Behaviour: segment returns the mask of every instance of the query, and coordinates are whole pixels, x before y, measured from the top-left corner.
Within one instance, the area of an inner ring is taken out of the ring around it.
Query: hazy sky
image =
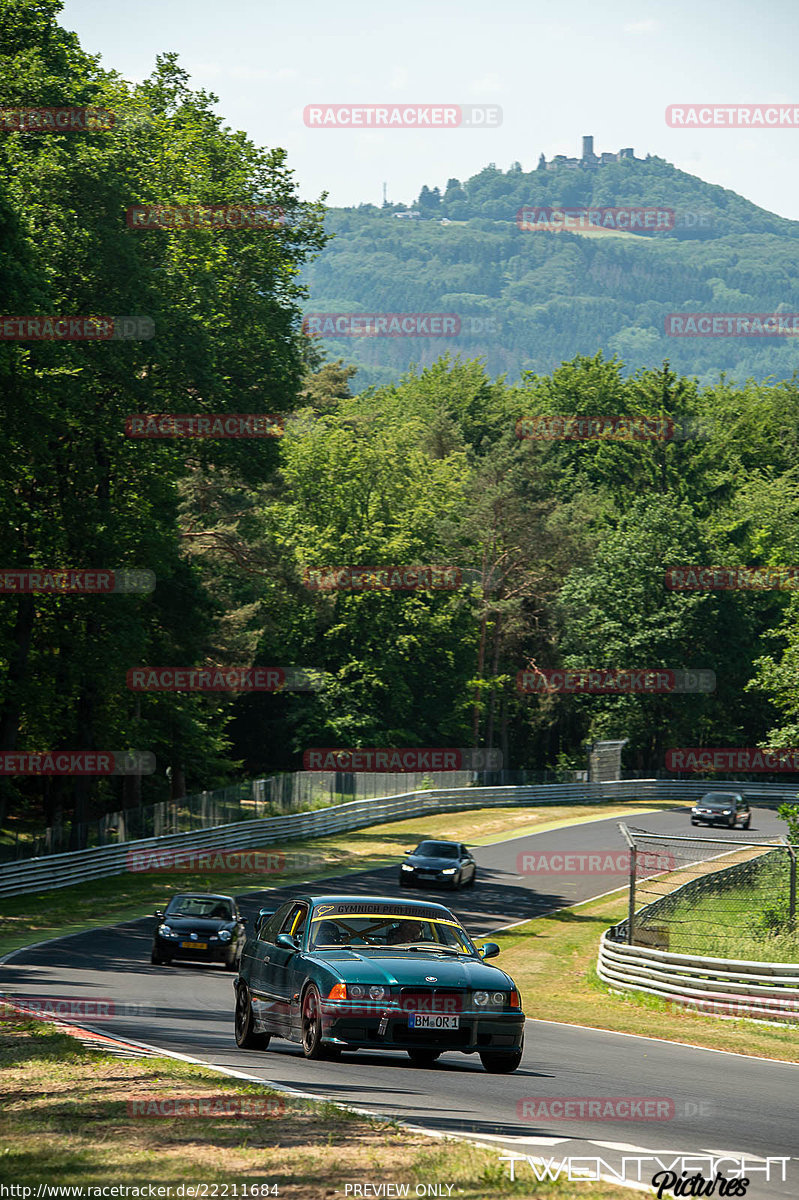
[[[504,171],[516,160],[529,171],[541,153],[578,155],[582,134],[594,134],[596,152],[633,146],[636,156],[659,155],[686,171],[733,190],[780,215],[799,220],[799,128],[678,130],[666,126],[665,106],[678,103],[789,103],[799,105],[796,48],[799,38],[799,7],[794,0],[770,0],[760,7],[745,0],[604,0],[570,0],[569,4],[523,3],[518,0],[335,0],[286,0],[138,0],[133,4],[100,0],[66,0],[60,22],[78,33],[84,48],[132,81],[148,75],[158,52],[176,50],[193,83],[220,96],[219,115],[263,146],[284,146],[305,200],[329,192],[329,204],[381,203],[384,180],[391,202],[412,202],[423,184],[443,187],[450,176],[464,180],[492,161]],[[385,103],[501,104],[504,120],[498,129],[364,130],[310,129],[302,121],[306,104]]]

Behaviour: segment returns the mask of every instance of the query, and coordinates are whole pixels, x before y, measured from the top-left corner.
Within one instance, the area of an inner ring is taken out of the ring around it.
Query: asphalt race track
[[[748,1196],[795,1196],[799,1190],[799,1164],[788,1163],[784,1182],[780,1164],[773,1164],[767,1181],[765,1159],[799,1158],[799,1124],[795,1116],[799,1067],[636,1037],[528,1020],[523,1066],[510,1077],[485,1074],[478,1058],[447,1053],[430,1069],[412,1068],[406,1055],[359,1052],[334,1063],[305,1061],[298,1046],[275,1040],[267,1052],[239,1051],[233,1039],[233,979],[222,967],[187,964],[152,966],[149,961],[153,918],[64,938],[13,954],[0,971],[0,991],[9,995],[107,1000],[115,1015],[90,1025],[99,1032],[180,1053],[284,1087],[351,1104],[431,1130],[474,1138],[520,1154],[561,1160],[569,1155],[607,1162],[606,1172],[620,1168],[622,1158],[650,1153],[664,1160],[642,1176],[642,1183],[679,1156],[725,1155],[750,1161]],[[626,883],[624,875],[517,876],[517,854],[526,850],[554,853],[624,848],[616,818],[513,839],[474,850],[479,872],[476,888],[455,893],[401,891],[449,903],[473,936],[481,934],[614,889]],[[525,1098],[620,1097],[668,1097],[674,1100],[674,1118],[660,1121],[604,1121],[584,1119],[519,1119],[516,1105]],[[308,891],[399,895],[395,867],[328,880]],[[630,824],[661,833],[696,834],[683,809],[635,817]],[[712,835],[732,840],[773,836],[786,830],[773,812],[755,808],[750,832],[719,830]],[[304,888],[297,886],[239,897],[246,917]],[[529,991],[523,997],[526,1014],[535,1017],[535,994]],[[516,1167],[517,1178],[533,1179],[530,1165],[521,1161]],[[711,1175],[705,1162],[692,1167]]]

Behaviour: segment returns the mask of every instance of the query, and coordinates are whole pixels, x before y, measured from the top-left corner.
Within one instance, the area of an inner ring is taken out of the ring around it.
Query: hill
[[[461,333],[446,337],[324,337],[327,355],[359,364],[356,386],[390,382],[413,361],[427,365],[446,352],[484,358],[490,373],[548,372],[578,354],[618,353],[630,371],[669,359],[676,370],[710,383],[724,370],[736,379],[790,378],[798,362],[791,338],[772,336],[675,337],[666,335],[666,314],[696,312],[799,312],[799,224],[769,213],[736,194],[690,175],[657,157],[629,159],[593,168],[557,166],[525,173],[517,163],[505,173],[492,164],[466,182],[450,179],[444,191],[424,187],[411,210],[393,206],[328,210],[326,228],[336,236],[302,275],[311,290],[305,312],[442,312],[459,314]],[[672,211],[672,228],[607,233],[591,224],[552,232],[528,227],[542,218],[519,210],[564,209],[574,210],[655,209]]]

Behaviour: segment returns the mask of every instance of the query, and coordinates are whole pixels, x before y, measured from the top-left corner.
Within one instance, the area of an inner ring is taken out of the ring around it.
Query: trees
[[[21,596],[0,610],[0,670],[5,678],[0,734],[3,749],[152,749],[158,754],[159,774],[149,786],[161,794],[164,765],[173,765],[173,779],[200,787],[223,765],[219,703],[165,696],[134,701],[125,688],[126,670],[142,662],[192,665],[206,656],[213,641],[211,612],[196,574],[180,555],[178,485],[188,462],[227,468],[249,482],[265,479],[274,468],[274,446],[226,443],[132,442],[124,433],[126,415],[143,411],[287,411],[304,372],[294,331],[299,312],[298,264],[323,242],[319,206],[300,203],[282,150],[265,151],[224,127],[212,110],[215,96],[193,91],[173,55],[162,56],[150,78],[132,90],[82,52],[75,37],[58,28],[55,1],[2,0],[5,37],[0,74],[1,105],[98,104],[118,114],[113,129],[74,134],[4,133],[0,148],[4,250],[14,257],[5,297],[8,312],[67,314],[146,314],[155,325],[155,337],[145,341],[5,343],[0,349],[3,421],[3,561],[17,567],[148,568],[158,577],[154,596]],[[140,202],[185,203],[257,202],[282,208],[286,224],[272,232],[131,232],[125,222],[126,207]],[[97,796],[121,798],[122,784],[77,778],[57,783],[57,803],[73,810],[77,828]],[[5,799],[40,793],[40,784],[30,779],[5,790]]]

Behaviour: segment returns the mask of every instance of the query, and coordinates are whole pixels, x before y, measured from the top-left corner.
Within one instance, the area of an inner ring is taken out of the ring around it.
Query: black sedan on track
[[[420,843],[415,850],[406,852],[407,858],[400,866],[398,880],[400,887],[440,885],[454,890],[463,886],[472,887],[476,880],[476,863],[468,848],[463,844],[447,841],[427,840]]]
[[[194,960],[208,962],[223,962],[228,970],[237,971],[246,937],[245,924],[238,911],[234,897],[205,893],[183,893],[173,896],[164,912],[156,910],[156,924],[153,934],[151,961],[155,964],[169,964],[173,959]]]
[[[235,988],[235,1040],[242,1049],[266,1049],[273,1036],[300,1043],[307,1059],[338,1058],[342,1051],[363,1049],[405,1051],[415,1066],[431,1066],[444,1051],[478,1054],[486,1071],[505,1074],[514,1071],[522,1060],[525,1019],[518,990],[511,976],[484,960],[500,953],[494,942],[476,948],[455,916],[443,905],[404,898],[299,895],[271,914],[258,916],[255,936],[247,939]]]
[[[749,829],[751,822],[751,813],[749,804],[740,793],[711,792],[704,795],[691,810],[691,823],[722,824],[734,829],[738,824],[745,829]]]

